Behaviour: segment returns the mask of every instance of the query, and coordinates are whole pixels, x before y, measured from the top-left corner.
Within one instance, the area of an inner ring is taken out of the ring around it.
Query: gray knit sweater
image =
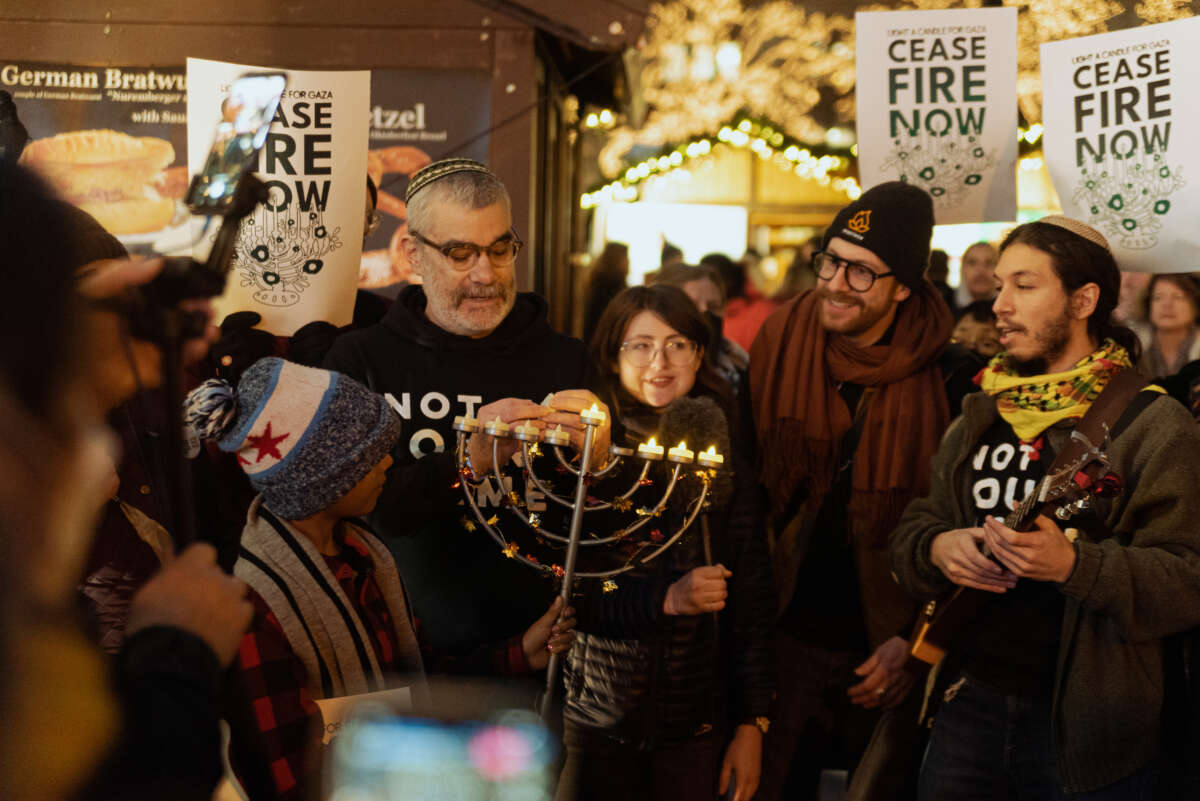
[[[1136,772],[1159,754],[1164,690],[1163,639],[1200,624],[1200,428],[1180,404],[1165,396],[1152,401],[1112,444],[1109,454],[1125,488],[1118,498],[1096,500],[1096,514],[1106,531],[1082,534],[1076,544],[1077,560],[1072,574],[1060,589],[1066,597],[1053,699],[1053,723],[1059,773],[1067,793],[1099,789]],[[941,596],[952,586],[930,559],[931,540],[941,532],[974,525],[974,507],[970,494],[971,470],[968,457],[997,416],[995,400],[979,392],[965,398],[963,413],[948,430],[934,459],[931,495],[910,503],[890,541],[893,572],[902,587],[920,601]],[[1063,449],[1072,426],[1063,423],[1046,431],[1055,453]]]

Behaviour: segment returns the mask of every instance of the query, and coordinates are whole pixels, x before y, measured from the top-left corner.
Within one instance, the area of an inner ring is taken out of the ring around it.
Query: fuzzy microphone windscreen
[[[710,503],[716,508],[726,505],[733,495],[731,447],[728,424],[724,414],[715,401],[708,397],[694,398],[685,396],[674,401],[667,406],[660,419],[658,440],[666,450],[686,441],[687,448],[698,453],[714,444],[717,452],[725,456],[725,464],[712,481],[709,496]],[[695,469],[689,466],[683,472],[671,505],[679,510],[674,501],[681,500],[689,504],[700,493],[701,483],[694,475]],[[668,461],[666,466],[674,466]]]

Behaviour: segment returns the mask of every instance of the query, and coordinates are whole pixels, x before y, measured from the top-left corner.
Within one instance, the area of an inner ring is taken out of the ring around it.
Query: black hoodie
[[[497,545],[480,528],[470,533],[461,523],[469,514],[456,483],[454,417],[461,415],[478,416],[479,407],[510,396],[541,402],[549,393],[597,385],[584,343],[554,331],[547,321],[545,300],[533,293],[519,293],[512,311],[491,335],[477,339],[451,334],[429,321],[425,314],[426,297],[420,285],[405,287],[381,323],[339,338],[326,358],[324,366],[355,378],[386,397],[402,418],[402,435],[393,452],[395,465],[369,522],[391,547],[426,636],[435,649],[451,655],[466,654],[483,643],[496,642],[521,633],[546,611],[555,594],[553,586],[527,567],[504,557]]]

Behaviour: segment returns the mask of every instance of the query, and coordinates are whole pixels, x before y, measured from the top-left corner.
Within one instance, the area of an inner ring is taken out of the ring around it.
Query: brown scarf
[[[853,471],[848,519],[855,542],[870,547],[881,547],[909,500],[929,492],[930,462],[950,416],[937,358],[947,342],[954,323],[948,308],[932,285],[924,281],[899,307],[891,344],[859,347],[843,336],[827,333],[820,324],[818,294],[811,290],[780,309],[764,325],[751,350],[750,383],[762,464],[761,478],[771,496],[774,515],[784,514],[799,485],[806,483],[809,497],[817,502],[830,491],[834,480],[840,442],[853,425],[853,414],[839,398],[837,385],[846,381],[876,390],[865,419]]]

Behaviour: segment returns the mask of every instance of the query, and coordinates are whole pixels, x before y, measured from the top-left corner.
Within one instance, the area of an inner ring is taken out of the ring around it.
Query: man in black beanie
[[[813,260],[818,286],[781,306],[766,322],[751,348],[750,387],[761,458],[761,477],[771,501],[777,604],[778,706],[765,742],[764,773],[758,799],[814,799],[821,769],[854,769],[882,710],[895,708],[907,699],[914,680],[902,670],[907,657],[906,633],[915,609],[889,575],[887,537],[908,501],[929,491],[929,461],[950,418],[938,358],[951,333],[952,315],[936,289],[924,278],[934,221],[931,197],[914,186],[894,181],[874,187],[837,214]]]

